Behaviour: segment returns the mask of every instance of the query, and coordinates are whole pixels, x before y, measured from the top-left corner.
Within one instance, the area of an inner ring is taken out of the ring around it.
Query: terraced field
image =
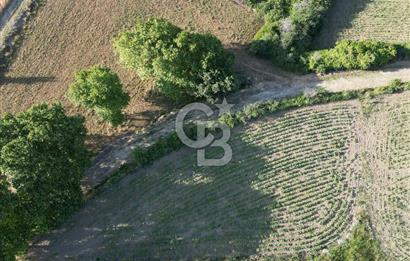
[[[368,133],[367,142],[367,151],[375,151],[374,156],[369,158],[367,165],[367,169],[370,176],[370,181],[368,186],[369,206],[377,236],[381,239],[382,245],[387,251],[393,255],[395,260],[408,260],[410,256],[410,159],[410,138],[409,134],[410,124],[410,110],[409,95],[403,96],[393,96],[385,100],[375,108],[375,111],[370,119],[368,124],[375,127],[367,129],[374,130]]]
[[[326,17],[321,31],[317,37],[315,43],[316,47],[321,48],[327,48],[333,46],[336,41],[342,39],[370,39],[391,42],[401,43],[410,41],[410,9],[410,1],[406,0],[337,0]]]
[[[196,153],[186,148],[157,162],[153,166],[128,176],[93,199],[62,228],[36,243],[30,256],[44,259],[65,257],[86,260],[98,258],[102,260],[146,258],[170,259],[241,256],[285,256],[291,254],[318,251],[341,239],[348,234],[354,216],[357,172],[356,167],[354,127],[358,109],[356,103],[344,103],[327,106],[311,107],[279,115],[256,122],[243,129],[235,130],[231,143],[234,153],[232,162],[225,167],[196,167]],[[210,150],[207,157],[219,155],[220,151]]]

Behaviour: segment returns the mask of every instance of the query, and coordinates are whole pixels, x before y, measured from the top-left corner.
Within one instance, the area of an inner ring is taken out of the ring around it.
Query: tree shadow
[[[52,76],[38,76],[18,77],[7,77],[5,76],[0,78],[0,85],[17,84],[30,85],[38,83],[53,82],[54,82],[56,78]]]
[[[233,159],[228,165],[221,167],[196,167],[196,151],[185,148],[158,161],[152,166],[127,176],[117,183],[112,185],[86,204],[84,208],[66,223],[61,229],[43,237],[35,243],[30,255],[38,259],[57,258],[61,257],[85,260],[186,260],[210,258],[245,257],[256,254],[261,243],[271,232],[271,225],[274,220],[271,209],[275,204],[272,191],[267,194],[257,190],[253,185],[259,179],[258,174],[262,174],[267,163],[263,158],[254,156],[265,152],[264,148],[258,147],[240,138],[232,138]],[[211,150],[206,152],[217,156],[220,152]],[[49,244],[43,245],[46,240]]]
[[[317,49],[329,48],[333,47],[338,39],[341,32],[346,29],[352,28],[354,19],[357,18],[359,13],[365,10],[366,6],[375,0],[338,0],[333,2],[332,7],[328,11],[323,20],[322,27],[320,31],[314,39],[313,47]]]

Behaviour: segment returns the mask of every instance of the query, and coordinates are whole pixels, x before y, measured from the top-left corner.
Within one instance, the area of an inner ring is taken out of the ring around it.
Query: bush
[[[70,87],[67,94],[68,98],[77,106],[81,106],[95,111],[104,121],[108,121],[111,125],[116,126],[123,122],[124,118],[122,111],[129,103],[129,95],[123,91],[122,85],[118,76],[108,68],[100,66],[95,66],[87,70],[82,70],[76,73],[74,82]]]
[[[219,96],[233,90],[236,86],[231,70],[233,63],[233,56],[224,49],[222,44],[216,37],[209,34],[200,34],[184,31],[168,22],[162,19],[151,19],[146,22],[139,22],[132,31],[122,33],[114,41],[114,46],[123,64],[136,70],[140,77],[151,77],[155,80],[157,89],[163,94],[176,102],[186,101],[186,99],[201,98],[212,101]]]
[[[379,242],[373,237],[372,232],[370,228],[369,222],[367,218],[362,218],[359,223],[354,229],[352,233],[351,237],[347,242],[340,246],[335,247],[330,250],[329,253],[312,259],[312,261],[379,261],[386,260],[386,256],[381,250]]]
[[[320,26],[321,20],[325,12],[327,11],[331,4],[331,0],[301,0],[297,1],[289,0],[264,0],[252,2],[253,6],[265,15],[265,23],[255,36],[253,41],[250,46],[250,51],[256,55],[269,58],[275,64],[286,69],[299,72],[305,72],[305,67],[301,56],[310,46],[312,38]]]
[[[26,242],[32,234],[44,231],[59,224],[82,204],[83,196],[80,185],[83,174],[89,162],[85,142],[86,131],[83,118],[76,116],[67,116],[61,104],[50,106],[43,104],[31,108],[27,111],[16,116],[9,114],[0,119],[0,258],[6,256],[5,260],[13,259],[16,252],[24,249]]]
[[[374,69],[382,66],[397,58],[397,51],[394,45],[375,41],[362,41],[342,40],[336,44],[335,49],[317,51],[310,54],[308,60],[308,69],[318,73],[322,73],[330,71],[342,70],[361,69],[361,70]]]

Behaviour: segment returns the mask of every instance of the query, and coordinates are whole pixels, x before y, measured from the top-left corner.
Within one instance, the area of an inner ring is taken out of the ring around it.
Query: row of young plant
[[[314,95],[301,95],[294,97],[281,100],[280,101],[272,100],[254,103],[247,106],[242,110],[232,114],[225,114],[218,118],[216,122],[224,124],[232,128],[238,125],[246,123],[271,113],[308,106],[355,99],[361,99],[369,97],[374,97],[386,94],[392,94],[410,90],[410,83],[404,83],[399,80],[395,80],[389,86],[379,87],[372,89],[366,89],[337,92],[329,92],[324,90],[320,90]],[[135,157],[135,164],[138,166],[144,166],[165,155],[171,151],[181,148],[183,145],[178,141],[176,133],[174,131],[172,134],[163,137],[156,143],[146,148],[136,148],[134,153]],[[192,125],[186,129],[191,131],[191,133],[195,133],[195,127]]]
[[[340,245],[335,246],[329,249],[328,253],[318,254],[311,254],[301,253],[290,256],[272,259],[278,261],[349,261],[382,261],[389,260],[386,254],[381,250],[380,243],[374,236],[372,231],[369,217],[362,213],[360,215],[358,224],[354,227],[352,232],[347,241]],[[270,258],[262,258],[259,260],[273,260]]]
[[[322,50],[310,52],[312,48],[311,43],[313,38],[319,29],[322,21],[323,17],[332,4],[332,0],[246,0],[246,3],[263,15],[265,20],[263,27],[259,30],[250,46],[250,51],[256,55],[268,58],[275,64],[286,69],[302,72],[306,72],[311,71],[321,73],[332,71],[358,69],[365,70],[378,68],[388,63],[398,59],[410,57],[410,44],[391,44],[382,42],[366,40],[361,41],[345,40],[338,42],[334,48],[327,50]]]
[[[344,128],[351,126],[344,124],[335,126],[332,120],[337,113],[331,112],[319,121],[314,120],[312,125],[309,118],[299,121],[299,114],[279,120],[299,122],[298,124],[286,125],[281,128],[272,128],[272,132],[264,133],[256,133],[260,140],[262,138],[267,140],[260,145],[270,147],[269,155],[282,155],[269,163],[270,168],[261,178],[261,182],[257,184],[259,189],[263,189],[267,191],[281,190],[276,200],[278,205],[275,211],[276,222],[274,239],[269,242],[268,251],[279,254],[294,251],[321,249],[336,237],[346,227],[342,221],[348,219],[346,211],[348,204],[333,210],[335,215],[327,220],[317,216],[317,207],[325,202],[332,205],[344,201],[340,198],[339,189],[343,184],[339,181],[332,181],[331,176],[332,172],[337,172],[335,161],[334,151],[339,149],[331,146],[331,142],[347,135],[347,133],[334,133]],[[334,135],[324,136],[318,140],[308,139],[310,135],[328,131]],[[323,223],[321,228],[311,232],[314,221]],[[295,139],[291,130],[302,130]],[[296,235],[288,236],[295,231]],[[327,158],[317,161],[324,156]],[[306,155],[306,151],[311,152]]]

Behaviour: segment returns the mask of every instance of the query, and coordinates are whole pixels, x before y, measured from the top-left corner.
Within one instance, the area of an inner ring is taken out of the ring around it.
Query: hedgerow
[[[179,102],[197,98],[212,101],[220,95],[231,91],[237,86],[231,71],[233,63],[233,55],[225,50],[219,39],[209,34],[201,34],[185,31],[162,19],[150,19],[145,22],[138,22],[133,30],[121,33],[114,41],[114,46],[122,63],[126,66],[133,69],[143,78],[151,78],[155,80],[157,90],[174,101]]]
[[[339,92],[330,92],[323,90],[319,90],[318,93],[312,96],[302,95],[278,101],[272,101],[260,102],[248,105],[243,110],[233,114],[225,114],[220,117],[219,121],[226,124],[231,127],[248,122],[249,121],[260,117],[268,113],[273,113],[278,111],[302,107],[305,106],[329,103],[333,102],[342,101],[366,97],[373,97],[388,94],[399,93],[410,89],[410,83],[403,83],[397,80],[387,86],[367,89],[345,91]]]
[[[364,70],[378,68],[397,58],[398,52],[395,45],[376,41],[362,41],[342,40],[336,44],[334,49],[316,51],[309,54],[308,61],[308,69],[319,73],[323,73],[331,71],[344,70],[359,69]]]
[[[0,119],[0,260],[13,260],[15,254],[24,249],[27,240],[36,233],[43,232],[59,224],[82,204],[83,196],[80,185],[83,174],[89,162],[88,152],[85,145],[86,130],[84,126],[84,118],[76,116],[67,116],[62,106],[41,104],[33,107],[27,111],[15,116],[8,114]]]

